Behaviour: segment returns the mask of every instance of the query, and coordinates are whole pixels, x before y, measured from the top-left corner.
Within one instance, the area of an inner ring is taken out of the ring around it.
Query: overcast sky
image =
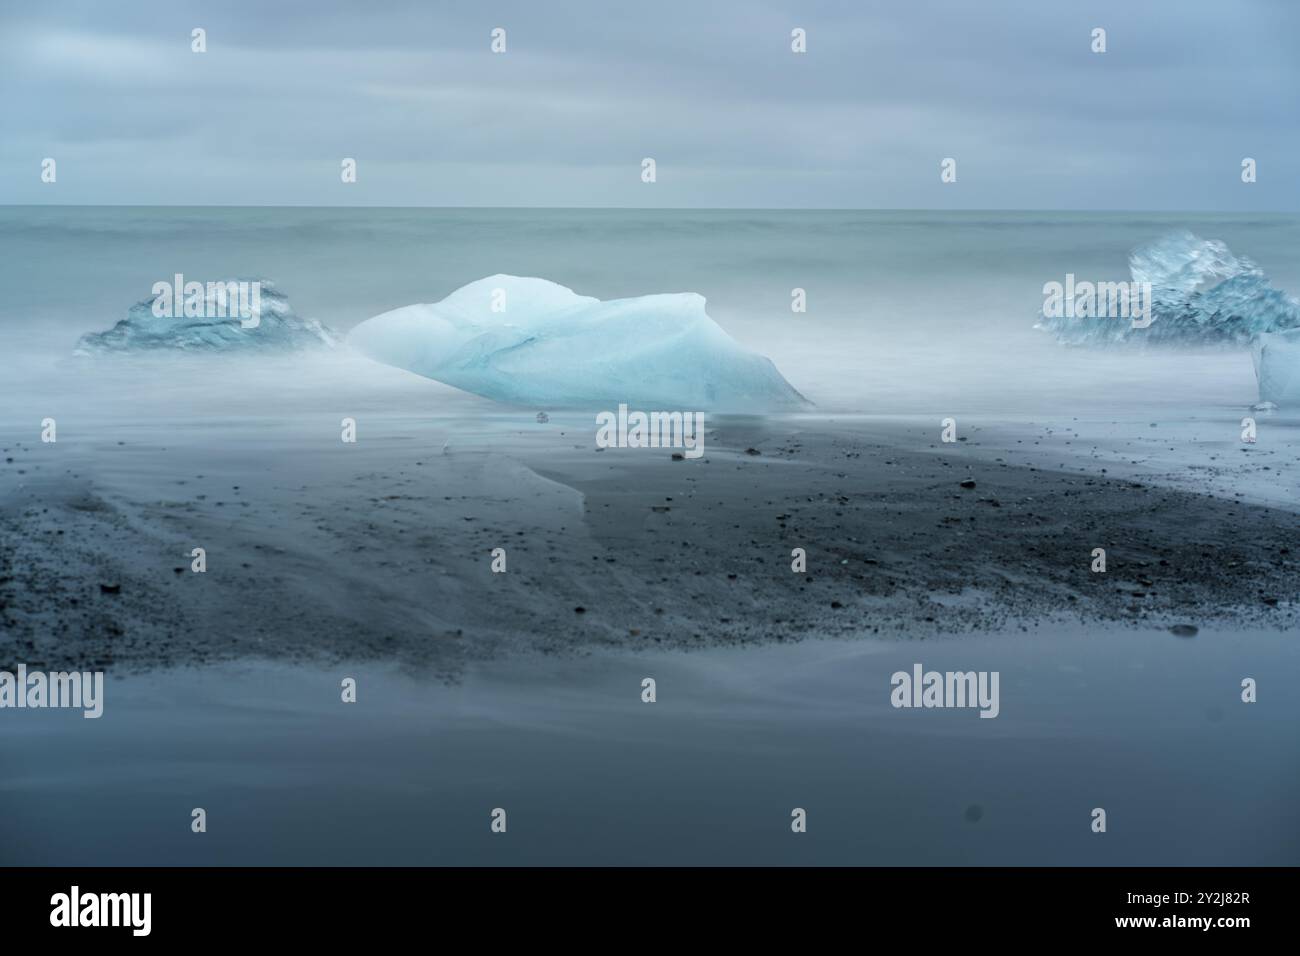
[[[512,3],[424,0],[131,0],[34,3],[0,0],[0,203],[40,203],[1133,209],[1300,210],[1300,2],[1293,0],[850,0],[807,2],[785,0],[534,0]],[[940,183],[940,161],[957,159],[957,183]],[[1258,183],[1241,183],[1242,158],[1258,161]],[[345,156],[358,162],[357,183],[339,181]],[[191,53],[191,30],[206,29],[208,52]],[[491,30],[506,29],[507,53],[491,53]],[[807,54],[790,52],[795,27],[807,30]],[[1107,53],[1090,51],[1095,26],[1107,30]],[[644,157],[656,159],[658,182],[640,181]],[[57,183],[40,182],[45,157],[57,161]]]

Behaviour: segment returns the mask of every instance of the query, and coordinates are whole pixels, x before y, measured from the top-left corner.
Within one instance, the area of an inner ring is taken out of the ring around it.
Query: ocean
[[[789,381],[822,409],[862,413],[1075,412],[1090,406],[1177,408],[1190,402],[1245,406],[1255,401],[1253,373],[1246,353],[1118,354],[1065,349],[1034,327],[1045,284],[1072,274],[1095,281],[1126,280],[1129,249],[1172,232],[1191,231],[1255,260],[1281,290],[1300,291],[1300,215],[866,211],[29,207],[0,207],[0,344],[10,354],[63,357],[83,332],[108,328],[160,280],[178,273],[207,279],[246,277],[273,281],[300,314],[344,332],[372,315],[410,303],[436,301],[463,284],[496,273],[542,277],[602,299],[691,290],[706,296],[708,312],[733,338],[771,358]],[[791,311],[794,289],[805,290],[806,312]]]

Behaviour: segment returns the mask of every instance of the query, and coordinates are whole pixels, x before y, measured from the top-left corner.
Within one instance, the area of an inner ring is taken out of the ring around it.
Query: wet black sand
[[[597,648],[699,648],[829,637],[900,639],[1027,627],[1061,614],[1100,626],[1171,627],[1211,623],[1282,628],[1293,626],[1300,573],[1294,512],[1078,467],[1055,471],[996,451],[996,441],[941,444],[936,427],[827,420],[714,419],[703,460],[673,460],[668,449],[595,449],[588,418],[557,416],[543,426],[524,415],[484,424],[365,419],[360,442],[343,446],[328,415],[271,428],[258,420],[138,429],[120,441],[41,443],[8,439],[0,470],[0,666],[92,667],[124,672],[252,657],[290,661],[390,661],[453,679],[469,661],[517,652],[578,653]],[[207,549],[207,572],[190,571],[192,547]],[[506,549],[507,573],[491,572],[491,551]],[[1094,547],[1107,550],[1107,572],[1090,571]],[[791,572],[794,548],[806,549],[807,573]]]

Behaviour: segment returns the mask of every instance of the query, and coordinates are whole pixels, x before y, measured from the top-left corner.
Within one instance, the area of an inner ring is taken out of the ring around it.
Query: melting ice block
[[[743,349],[705,313],[705,298],[695,293],[661,294],[601,302],[544,279],[496,275],[463,286],[438,303],[406,306],[361,322],[348,336],[348,343],[369,358],[499,401],[537,407],[579,407],[611,409],[622,403],[648,409],[752,411],[802,407],[808,404],[767,358]]]
[[[1151,284],[1150,323],[1146,328],[1132,328],[1132,323],[1109,318],[1040,316],[1038,325],[1068,344],[1106,345],[1123,342],[1182,345],[1223,344],[1246,345],[1258,334],[1300,327],[1300,301],[1271,286],[1268,277],[1252,260],[1234,255],[1222,241],[1203,239],[1187,231],[1168,235],[1134,249],[1128,258],[1132,282]]]
[[[1300,406],[1300,328],[1286,331],[1260,334],[1253,344],[1252,354],[1259,385],[1259,399],[1261,403],[1270,402],[1276,405]]]
[[[74,352],[79,355],[164,350],[203,352],[290,351],[305,348],[332,347],[338,344],[338,337],[318,321],[299,318],[286,297],[269,280],[227,280],[204,283],[201,290],[189,297],[179,293],[174,300],[160,294],[136,303],[110,330],[82,335]],[[166,299],[167,309],[157,308]],[[233,292],[238,286],[243,294]]]

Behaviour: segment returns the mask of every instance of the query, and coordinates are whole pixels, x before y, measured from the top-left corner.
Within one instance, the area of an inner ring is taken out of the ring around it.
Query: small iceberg
[[[1263,333],[1256,338],[1252,350],[1252,356],[1259,385],[1259,408],[1300,404],[1300,329],[1292,329],[1284,332]]]
[[[623,403],[654,409],[757,411],[801,408],[809,404],[765,357],[744,349],[706,314],[704,297],[693,293],[661,294],[602,301],[540,278],[495,275],[464,285],[439,302],[399,308],[364,321],[349,333],[347,343],[367,357],[500,402],[547,408],[580,407],[609,409]]]
[[[1150,287],[1150,321],[1145,328],[1111,318],[1041,315],[1036,327],[1047,330],[1064,343],[1074,345],[1106,345],[1126,343],[1173,345],[1250,345],[1256,336],[1300,327],[1300,301],[1271,286],[1266,274],[1251,260],[1234,255],[1223,241],[1202,239],[1189,231],[1168,235],[1134,249],[1128,258],[1132,283]]]
[[[85,334],[78,340],[74,355],[88,355],[166,350],[208,352],[290,351],[307,348],[335,348],[340,338],[318,321],[302,319],[295,313],[286,297],[266,280],[227,280],[205,283],[183,283],[177,275],[177,288],[166,282],[156,284],[153,295],[132,306],[124,318],[107,331]]]

